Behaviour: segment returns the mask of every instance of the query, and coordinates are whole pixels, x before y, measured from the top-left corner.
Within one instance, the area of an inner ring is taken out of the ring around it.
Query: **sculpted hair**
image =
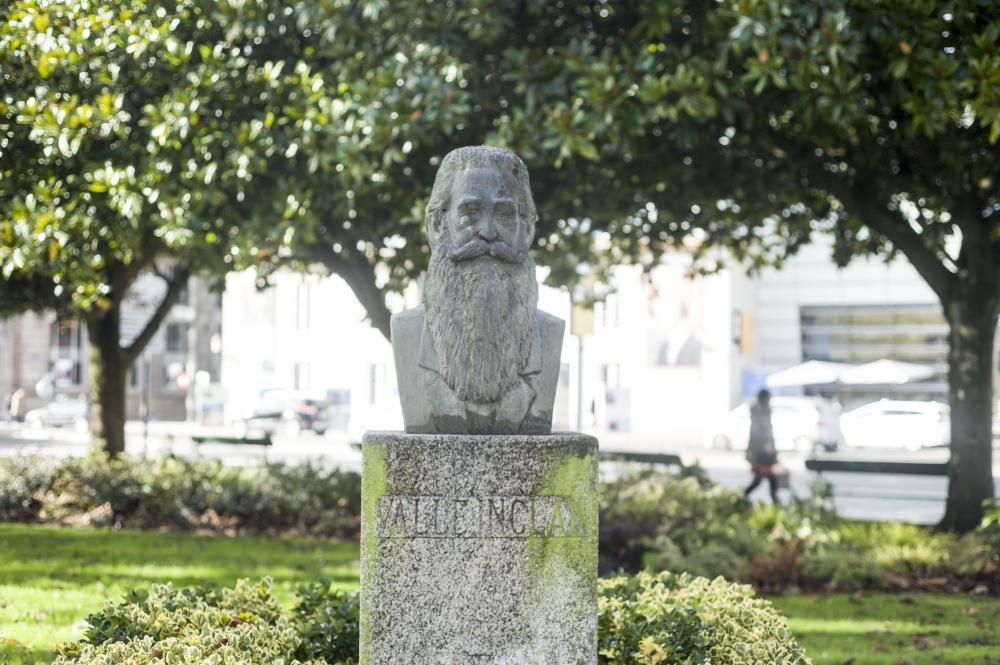
[[[453,181],[457,175],[471,168],[493,168],[498,170],[509,169],[513,174],[518,185],[517,200],[518,215],[522,223],[527,225],[526,237],[529,244],[534,237],[536,220],[538,216],[531,192],[528,171],[523,161],[516,154],[504,149],[486,146],[468,146],[453,150],[444,157],[437,173],[425,214],[425,226],[432,249],[436,248],[445,229],[443,222],[445,212],[449,206]]]

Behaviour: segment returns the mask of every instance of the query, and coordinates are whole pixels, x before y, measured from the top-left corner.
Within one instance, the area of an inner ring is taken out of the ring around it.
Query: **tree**
[[[215,276],[278,252],[288,228],[279,222],[294,217],[294,199],[276,195],[283,177],[282,160],[301,129],[292,117],[276,120],[276,108],[283,108],[305,77],[295,73],[283,79],[265,49],[252,53],[255,26],[267,21],[267,8],[241,16],[234,6],[195,2],[155,3],[23,0],[0,9],[0,263],[0,312],[53,309],[86,322],[91,342],[91,429],[112,455],[124,450],[126,373],[157,330],[193,271]],[[121,305],[140,273],[151,271],[163,277],[167,288],[145,326],[133,340],[121,339]],[[276,31],[290,19],[274,20]]]
[[[357,213],[352,200],[378,190],[382,173],[395,168],[393,184],[404,187],[409,167],[397,168],[409,150],[406,136],[448,134],[468,109],[451,101],[457,85],[439,47],[428,45],[406,58],[394,47],[391,33],[406,30],[406,15],[391,23],[378,3],[290,3],[279,0],[153,0],[146,2],[71,0],[17,0],[0,11],[0,313],[50,309],[85,320],[91,341],[91,428],[113,455],[124,450],[125,385],[128,369],[147,345],[193,272],[219,277],[229,270],[258,267],[263,288],[269,271],[293,261],[305,267],[317,259],[342,276],[369,304],[375,324],[388,333],[388,314],[375,281],[376,248],[406,197],[376,193],[385,220],[352,223]],[[162,276],[168,286],[149,321],[134,340],[121,340],[121,308],[135,279],[146,270]],[[411,109],[415,98],[440,108],[418,113]],[[405,244],[406,230],[392,241]]]
[[[721,245],[752,261],[778,260],[817,232],[833,234],[838,263],[864,254],[905,255],[939,298],[950,327],[949,376],[951,412],[951,454],[949,491],[943,528],[972,530],[981,518],[983,501],[993,497],[991,421],[996,328],[1000,302],[1000,202],[997,186],[1000,158],[1000,7],[989,2],[843,2],[785,3],[748,0],[743,2],[595,5],[577,34],[562,34],[555,48],[520,51],[521,66],[507,75],[530,90],[549,58],[573,64],[560,74],[562,93],[540,102],[544,109],[521,119],[517,110],[505,126],[542,126],[530,143],[544,145],[545,137],[562,137],[563,150],[615,171],[603,188],[622,205],[636,211],[628,225],[654,244],[674,241],[695,231],[702,246]],[[617,238],[628,237],[625,225],[611,226]]]
[[[940,298],[950,329],[952,459],[945,527],[965,530],[977,524],[983,500],[993,496],[990,425],[993,343],[1000,300],[997,176],[1000,129],[1000,9],[986,0],[893,2],[826,0],[811,3],[630,0],[625,2],[524,0],[388,3],[383,0],[283,3],[272,0],[186,1],[94,10],[106,30],[139,56],[89,43],[76,48],[73,67],[103,59],[107,65],[86,69],[91,83],[107,75],[137,77],[134,82],[89,84],[64,65],[61,42],[37,37],[62,24],[29,2],[14,3],[17,20],[6,22],[0,59],[4,71],[2,211],[56,197],[34,192],[39,183],[95,198],[85,188],[102,162],[64,172],[59,138],[45,134],[45,114],[23,110],[33,97],[48,99],[46,108],[125,89],[127,119],[106,123],[108,136],[139,136],[141,141],[102,143],[97,129],[86,134],[94,149],[112,150],[116,164],[135,165],[136,183],[99,193],[104,221],[120,219],[126,191],[156,215],[143,216],[170,250],[204,247],[214,267],[259,263],[262,279],[278,264],[323,265],[351,285],[377,328],[388,334],[385,292],[397,290],[423,270],[427,261],[422,209],[439,159],[451,148],[484,142],[512,147],[528,162],[540,215],[534,252],[556,283],[569,283],[583,269],[623,261],[654,262],[663,251],[682,243],[711,265],[710,247],[723,246],[736,262],[753,267],[779,263],[818,233],[832,234],[838,263],[863,255],[905,255]],[[0,220],[0,261],[26,263],[47,265],[48,235],[17,230]],[[64,77],[59,93],[34,91],[42,74]],[[213,143],[197,144],[206,127],[218,127]],[[211,101],[191,109],[188,88]],[[235,220],[267,221],[252,231]],[[91,7],[84,0],[49,6]],[[79,156],[71,133],[63,143]],[[171,176],[154,167],[165,159]],[[76,204],[73,220],[89,208]]]
[[[838,264],[860,255],[906,256],[938,296],[950,327],[949,377],[952,426],[949,494],[943,528],[973,529],[993,491],[990,419],[995,332],[1000,304],[1000,211],[996,174],[1000,172],[1000,8],[986,0],[894,2],[827,0],[812,3],[742,2],[556,2],[512,1],[490,3],[411,3],[379,16],[380,3],[368,3],[368,21],[343,36],[342,48],[357,55],[344,79],[351,82],[354,108],[379,111],[368,116],[374,134],[395,137],[398,149],[346,163],[355,173],[314,204],[324,233],[304,254],[345,276],[383,332],[388,316],[379,293],[413,276],[426,264],[419,195],[427,193],[437,159],[454,146],[486,142],[513,147],[527,160],[542,216],[535,251],[560,282],[573,278],[576,266],[623,260],[654,261],[662,251],[682,243],[711,264],[709,247],[723,246],[736,262],[753,267],[779,263],[818,233],[832,234]],[[444,71],[440,88],[413,86]],[[610,238],[611,256],[601,255],[593,239]],[[370,146],[352,134],[348,140],[364,155]]]

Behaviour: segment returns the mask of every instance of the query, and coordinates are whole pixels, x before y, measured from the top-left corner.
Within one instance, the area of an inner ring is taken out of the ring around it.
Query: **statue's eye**
[[[499,223],[505,226],[512,226],[516,221],[516,211],[512,206],[502,205],[498,205],[494,211],[494,219]]]
[[[461,227],[466,227],[475,224],[479,217],[479,206],[472,202],[467,202],[458,207],[458,225]]]

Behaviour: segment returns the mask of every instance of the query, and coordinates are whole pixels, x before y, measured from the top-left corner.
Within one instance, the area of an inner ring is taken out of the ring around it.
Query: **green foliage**
[[[123,456],[113,459],[97,454],[82,458],[69,458],[57,461],[17,457],[0,460],[0,519],[23,521],[51,521],[79,524],[115,524],[137,528],[194,528],[220,531],[281,532],[307,532],[314,535],[356,535],[359,527],[360,481],[358,474],[324,470],[308,465],[269,464],[253,467],[234,467],[211,461],[189,461],[171,456],[145,460]]]
[[[1000,591],[1000,570],[990,538],[991,522],[981,532],[960,537],[898,522],[871,523],[842,520],[829,510],[823,486],[814,487],[818,493],[805,498],[793,497],[787,505],[749,504],[736,492],[719,487],[699,485],[695,479],[645,471],[606,484],[602,487],[600,557],[602,572],[643,570],[682,572],[751,583],[765,593],[780,593],[789,589],[974,589],[980,587]]]
[[[599,617],[599,662],[609,665],[684,665],[698,663],[726,663],[730,665],[755,665],[763,662],[787,665],[811,663],[793,638],[785,620],[767,601],[755,598],[751,587],[731,584],[720,578],[711,580],[684,575],[640,573],[636,576],[616,576],[600,582]]]
[[[184,2],[142,4],[20,0],[9,8],[0,43],[6,93],[0,105],[0,154],[4,159],[4,266],[9,275],[30,268],[66,271],[62,294],[84,303],[100,296],[100,281],[87,276],[93,261],[138,259],[145,250],[133,235],[108,239],[107,224],[153,231],[157,248],[194,252],[214,267],[291,257],[321,261],[347,275],[383,263],[390,288],[400,288],[425,267],[422,207],[438,160],[455,146],[485,142],[508,146],[522,153],[532,171],[541,216],[537,252],[557,283],[576,278],[578,265],[633,260],[651,263],[662,250],[697,236],[696,252],[718,243],[755,265],[782,260],[818,230],[834,234],[838,258],[892,249],[916,256],[920,272],[942,274],[924,263],[947,263],[944,241],[977,216],[989,238],[997,186],[1000,86],[995,52],[1000,16],[988,0],[948,4],[821,1],[817,3],[583,2],[405,3],[388,9],[383,3]],[[612,240],[611,249],[593,244],[597,234]]]
[[[4,459],[0,466],[0,521],[34,521],[42,509],[42,496],[54,481],[55,469],[50,460],[25,456],[15,456]]]
[[[111,662],[150,663],[160,658],[179,664],[206,662],[356,664],[358,656],[359,595],[332,591],[325,582],[301,587],[293,615],[283,613],[273,596],[269,579],[256,584],[240,581],[233,589],[175,589],[170,585],[154,585],[150,592],[139,592],[88,617],[88,629],[84,641],[62,645],[57,665],[79,665]],[[755,599],[750,588],[716,580],[664,574],[656,576],[643,573],[636,577],[619,576],[601,582],[599,605],[599,646],[601,663],[670,663],[723,662],[734,665],[764,662],[805,664],[809,662],[790,634],[783,618],[765,601]]]
[[[177,663],[244,663],[251,665],[323,663],[319,660],[299,661],[292,656],[300,641],[294,622],[283,614],[272,594],[270,579],[254,584],[240,580],[233,589],[211,590],[176,590],[170,585],[155,585],[149,593],[136,594],[119,605],[110,605],[101,612],[87,618],[89,627],[84,641],[61,646],[56,665],[115,663],[155,663],[161,661]]]
[[[238,578],[274,578],[274,593],[284,608],[291,608],[296,587],[321,579],[330,579],[338,589],[355,590],[358,582],[358,547],[356,542],[292,536],[237,536],[158,530],[59,528],[53,526],[0,523],[0,597],[0,633],[42,653],[67,640],[79,640],[83,633],[81,621],[89,614],[99,611],[109,599],[120,600],[133,588],[146,588],[155,583],[172,582],[175,587],[232,586]],[[0,664],[11,656],[0,641]],[[52,662],[39,656],[39,662]]]
[[[722,571],[733,574],[759,547],[745,521],[750,507],[739,492],[716,486],[704,488],[697,477],[676,478],[664,473],[642,470],[602,485],[600,513],[600,567],[603,572],[622,570],[633,572],[648,567],[658,570],[686,571],[695,574],[717,575]]]
[[[984,503],[984,515],[980,525],[977,530],[977,534],[992,551],[996,563],[1000,565],[1000,501],[993,499]]]
[[[543,0],[451,3],[229,1],[115,2],[17,0],[5,8],[0,28],[0,272],[5,282],[0,309],[51,307],[102,312],[116,305],[137,273],[162,255],[178,257],[214,275],[242,265],[260,265],[262,279],[279,263],[322,264],[347,279],[383,333],[389,331],[384,291],[403,287],[427,265],[421,212],[437,163],[452,147],[483,142],[515,148],[529,163],[540,216],[535,251],[555,285],[627,260],[653,266],[663,252],[683,244],[707,271],[720,267],[715,245],[751,269],[782,262],[819,232],[833,237],[835,260],[843,265],[856,255],[905,255],[947,307],[955,347],[991,346],[1000,304],[1000,149],[1000,8],[989,0],[889,2],[659,1],[557,3]],[[980,415],[974,450],[953,472],[954,482],[989,488],[988,418]],[[983,496],[953,495],[946,518],[951,528],[974,528]],[[977,360],[952,367],[953,389],[977,399],[988,387],[974,376]]]
[[[299,659],[318,659],[328,663],[339,663],[343,665],[353,665],[358,659],[360,602],[358,594],[334,590],[327,581],[303,586],[298,590],[298,599],[294,611],[296,625],[302,640],[296,653]]]
[[[206,617],[198,614],[206,614],[210,623],[222,626],[260,621],[273,624],[281,614],[281,609],[272,594],[270,579],[253,585],[241,579],[233,589],[194,588],[188,589],[174,589],[171,584],[155,585],[151,591],[134,591],[120,604],[107,606],[104,610],[88,617],[88,626],[83,643],[99,645],[109,641],[123,642],[147,636],[158,642],[171,637],[177,637],[199,625]]]

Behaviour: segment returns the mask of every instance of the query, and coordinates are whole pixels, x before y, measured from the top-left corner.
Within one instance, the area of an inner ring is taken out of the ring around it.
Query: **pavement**
[[[321,436],[305,431],[294,437],[276,435],[271,446],[212,443],[194,445],[191,434],[233,435],[224,428],[205,428],[189,423],[151,423],[147,431],[140,422],[129,422],[126,429],[127,451],[135,455],[155,455],[172,454],[187,458],[217,459],[227,464],[237,465],[276,462],[291,464],[309,463],[325,468],[336,468],[361,472],[361,456],[346,433],[331,432]],[[824,478],[833,484],[835,511],[847,518],[875,520],[897,520],[919,524],[934,524],[943,517],[947,483],[945,477],[846,473],[825,473]],[[619,436],[602,441],[602,449],[676,453],[687,463],[698,462],[713,480],[727,487],[742,488],[750,482],[749,469],[741,451],[714,450],[692,443],[671,445]],[[89,449],[88,433],[63,428],[33,429],[16,424],[0,423],[0,457],[21,454],[35,454],[56,457],[85,455]],[[789,472],[789,488],[780,492],[782,500],[787,501],[791,493],[804,497],[810,495],[810,486],[818,475],[804,467],[807,454],[784,451],[779,461]],[[914,452],[902,451],[840,450],[835,455],[845,459],[872,458],[915,461],[948,461],[948,450],[938,448]],[[1000,496],[1000,449],[995,448],[993,468],[997,492]],[[754,500],[769,501],[765,482],[755,493]]]

